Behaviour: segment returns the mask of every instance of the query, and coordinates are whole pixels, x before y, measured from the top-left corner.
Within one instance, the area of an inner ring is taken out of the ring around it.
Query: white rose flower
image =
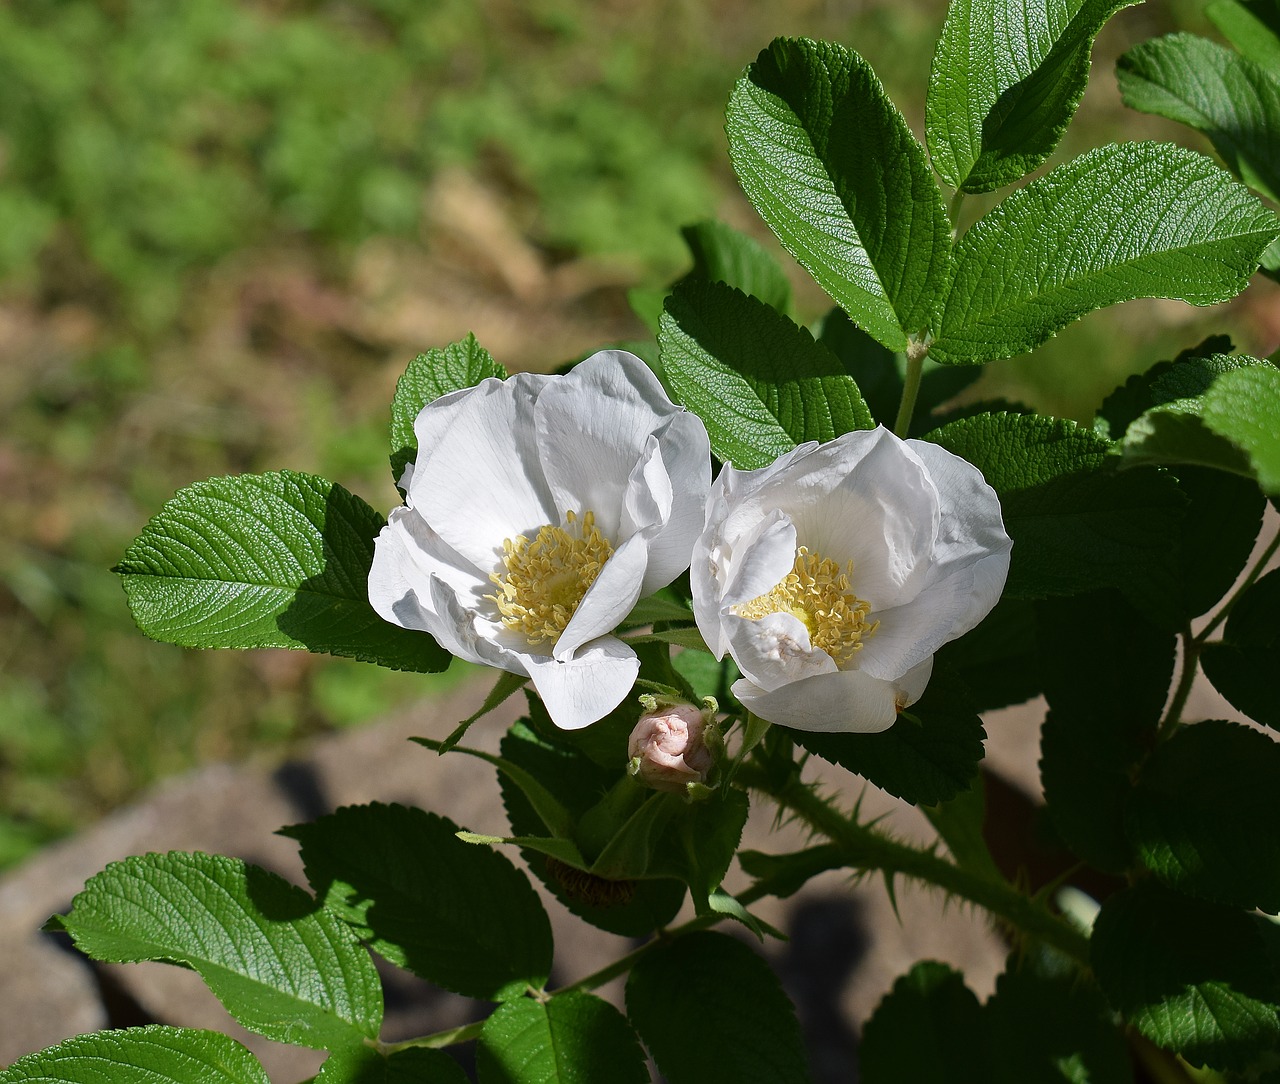
[[[1006,579],[1012,542],[1003,528],[998,498],[976,467],[933,443],[900,439],[884,428],[846,433],[827,444],[802,444],[761,470],[739,471],[727,465],[712,486],[704,529],[695,546],[691,569],[695,616],[702,636],[718,659],[730,653],[744,675],[732,689],[746,708],[764,720],[807,731],[879,732],[892,725],[898,713],[923,695],[939,647],[975,627],[998,601]]]
[[[370,603],[386,621],[429,633],[458,658],[529,676],[556,725],[569,730],[584,727],[609,713],[630,692],[640,664],[632,649],[610,634],[640,598],[668,584],[687,567],[710,487],[709,439],[701,420],[673,404],[641,359],[620,350],[595,354],[564,376],[518,374],[446,395],[424,407],[414,424],[419,454],[401,480],[407,503],[392,511],[377,541],[369,583]]]

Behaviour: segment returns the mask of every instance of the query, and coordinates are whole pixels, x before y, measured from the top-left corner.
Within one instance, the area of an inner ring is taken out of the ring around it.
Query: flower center
[[[866,620],[871,608],[870,603],[859,598],[851,591],[849,582],[853,572],[852,560],[843,571],[832,559],[821,557],[802,546],[798,549],[792,571],[769,591],[747,602],[733,606],[734,613],[749,619],[758,620],[772,613],[789,613],[802,622],[808,631],[812,646],[825,651],[842,670],[880,625]]]
[[[594,513],[586,511],[580,520],[575,512],[568,511],[565,526],[543,525],[531,540],[523,535],[503,541],[502,571],[492,573],[489,578],[499,589],[497,593],[486,597],[495,602],[507,627],[522,633],[532,645],[556,640],[566,627],[583,597],[613,552],[612,546],[595,525]]]

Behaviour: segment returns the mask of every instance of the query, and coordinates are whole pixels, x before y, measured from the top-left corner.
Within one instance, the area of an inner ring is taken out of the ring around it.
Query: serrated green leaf
[[[1268,364],[1241,368],[1222,375],[1204,395],[1201,416],[1207,428],[1229,440],[1249,456],[1252,472],[1263,492],[1271,496],[1280,496],[1280,370]]]
[[[936,665],[949,667],[960,675],[969,694],[973,709],[979,713],[1026,701],[1040,693],[1042,682],[1035,663],[1035,620],[1032,603],[1005,594],[978,627],[958,639],[943,646],[936,656]]]
[[[75,1036],[49,1048],[22,1057],[0,1073],[0,1084],[150,1084],[270,1084],[264,1069],[247,1049],[227,1036],[215,1032],[155,1025]]]
[[[1115,586],[1146,611],[1164,620],[1179,621],[1173,605],[1178,583],[1178,556],[1167,540],[1177,532],[1187,503],[1174,479],[1152,468],[1121,472],[1106,440],[1070,421],[1030,415],[986,414],[950,422],[927,437],[977,466],[999,496],[1005,527],[1014,543],[1005,597],[1027,599],[1073,594]]]
[[[669,1084],[806,1084],[810,1080],[801,1033],[793,1007],[768,964],[743,943],[718,932],[696,932],[676,939],[645,954],[632,970],[626,986],[627,1014]],[[706,1042],[706,1037],[732,1035],[732,1042]]]
[[[991,1084],[1025,1084],[1032,1081],[1059,1084],[1132,1084],[1134,1078],[1123,1033],[1116,1027],[1104,998],[1091,981],[1077,973],[1046,967],[1031,954],[1012,958],[1008,969],[998,977],[994,995],[982,1009],[992,1064]]]
[[[867,1084],[985,1084],[990,1080],[983,1042],[981,1006],[959,972],[940,962],[922,961],[895,982],[864,1027],[859,1049],[860,1079]]]
[[[606,1001],[585,992],[564,993],[545,1002],[523,999],[505,1003],[485,1022],[477,1047],[478,1084],[584,1084],[597,1081],[621,1084],[648,1084],[649,1077],[644,1054],[626,1018]]]
[[[367,586],[375,538],[386,522],[376,511],[342,487],[311,475],[283,471],[212,479],[181,489],[148,523],[117,566],[134,620],[150,638],[189,647],[289,647],[350,657],[397,669],[434,673],[447,667],[450,657],[429,635],[402,629],[383,620],[369,604]]]
[[[905,349],[910,334],[923,330],[930,321],[934,297],[950,271],[950,225],[923,151],[867,63],[855,53],[834,43],[780,38],[763,51],[735,87],[728,106],[726,127],[732,164],[748,198],[785,247],[859,326],[890,349]]]
[[[1205,7],[1205,14],[1215,26],[1246,58],[1273,70],[1280,70],[1280,5],[1274,0],[1216,0]]]
[[[1161,116],[1189,125],[1207,136],[1231,172],[1252,188],[1274,200],[1280,199],[1280,77],[1223,46],[1193,34],[1179,33],[1140,43],[1121,56],[1117,63],[1117,78],[1124,103],[1132,109]]]
[[[789,313],[791,305],[791,286],[779,263],[759,242],[725,223],[714,220],[706,220],[682,228],[681,233],[694,261],[694,266],[688,277],[724,283],[756,298],[781,313]]]
[[[473,333],[464,339],[441,349],[433,349],[414,358],[398,380],[391,407],[390,456],[393,477],[403,493],[406,488],[401,481],[405,466],[416,458],[417,446],[414,423],[418,415],[427,404],[451,392],[472,387],[487,378],[505,379],[508,373],[477,341]]]
[[[1280,234],[1280,219],[1206,157],[1172,145],[1146,142],[1110,145],[1094,149],[1014,192],[974,225],[956,243],[954,279],[942,307],[929,356],[949,363],[972,363],[1017,355],[1039,346],[1067,324],[1093,310],[1140,297],[1177,298],[1199,306],[1228,300],[1244,289],[1264,250]]]
[[[695,280],[680,284],[667,300],[659,334],[663,373],[674,398],[702,418],[707,427],[714,455],[743,469],[757,469],[805,440],[828,441],[845,432],[875,426],[856,384],[836,357],[813,339],[809,332],[758,300],[724,284]]]
[[[1041,778],[1052,823],[1067,846],[1095,867],[1114,874],[1128,870],[1132,853],[1125,830],[1125,808],[1132,786],[1131,774],[1153,740],[1172,677],[1176,642],[1173,632],[1159,629],[1112,592],[1107,592],[1037,603],[1039,666],[1050,711],[1042,730]]]
[[[966,192],[984,192],[1009,184],[1037,168],[1052,153],[1076,110],[1088,80],[1091,49],[1097,32],[1114,13],[1140,0],[958,0],[950,5],[931,68],[926,114],[927,138],[935,169],[953,187]]]
[[[1256,721],[1274,729],[1280,729],[1280,684],[1277,680],[1277,662],[1280,658],[1280,629],[1275,616],[1280,608],[1280,571],[1273,571],[1257,581],[1239,598],[1232,610],[1221,642],[1206,644],[1202,651],[1201,662],[1206,675],[1216,688],[1235,708]]]
[[[456,1061],[440,1050],[411,1048],[395,1052],[385,1056],[370,1048],[363,1048],[335,1053],[326,1060],[311,1084],[468,1084],[468,1077]]]
[[[81,950],[95,959],[120,963],[156,960],[184,964],[196,970],[231,1014],[247,1029],[279,1041],[323,1049],[355,1045],[377,1035],[382,1017],[381,985],[368,953],[336,915],[319,908],[307,894],[276,875],[232,858],[195,853],[172,852],[131,858],[111,864],[89,881],[61,922]]]
[[[937,668],[923,696],[887,730],[876,734],[790,732],[795,742],[810,752],[860,775],[886,791],[915,805],[931,805],[951,799],[971,785],[983,753],[985,734],[979,714],[970,707],[962,684],[953,673]]]
[[[1144,372],[1132,376],[1107,396],[1098,411],[1093,427],[1099,435],[1114,441],[1122,440],[1132,422],[1154,406],[1202,393],[1218,375],[1232,367],[1253,360],[1232,356],[1234,346],[1227,335],[1213,335],[1208,337],[1194,347],[1181,351],[1174,359],[1159,361]]]
[[[299,841],[308,880],[325,906],[343,918],[381,956],[442,987],[475,999],[500,1000],[520,995],[528,988],[540,989],[547,980],[552,962],[552,935],[548,917],[525,875],[498,851],[468,844],[457,838],[458,826],[448,819],[411,807],[377,803],[343,808],[316,821],[283,829],[279,833]]]
[[[1280,913],[1280,840],[1275,831],[1280,802],[1275,780],[1280,779],[1280,745],[1257,730],[1216,719],[1185,727],[1156,749],[1145,765],[1126,807],[1126,826],[1131,843],[1143,864],[1172,888],[1210,901]]]
[[[874,422],[893,428],[904,389],[904,382],[896,353],[882,345],[855,324],[843,309],[836,307],[825,316],[818,327],[817,341],[840,360],[848,374],[856,383]]]
[[[1094,925],[1090,952],[1093,971],[1110,1004],[1152,1042],[1178,1053],[1194,1065],[1207,1064],[1215,1068],[1242,1068],[1253,1056],[1280,1049],[1280,967],[1280,932],[1267,920],[1242,911],[1186,898],[1147,880],[1106,899]]]

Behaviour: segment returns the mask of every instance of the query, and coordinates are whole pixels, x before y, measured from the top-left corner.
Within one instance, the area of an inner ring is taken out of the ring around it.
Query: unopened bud
[[[705,782],[714,762],[714,756],[706,741],[707,715],[702,709],[686,702],[667,705],[656,705],[640,718],[629,739],[628,752],[631,773],[654,790],[684,793],[688,784]]]

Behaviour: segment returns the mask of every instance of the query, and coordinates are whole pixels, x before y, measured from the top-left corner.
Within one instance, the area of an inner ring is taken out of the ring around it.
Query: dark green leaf
[[[1190,501],[1182,530],[1180,561],[1184,591],[1184,612],[1189,618],[1203,614],[1224,597],[1247,562],[1261,526],[1266,502],[1257,485],[1249,479],[1195,466],[1185,466],[1176,469],[1179,485]]]
[[[1126,52],[1117,63],[1117,80],[1126,106],[1184,123],[1205,134],[1230,170],[1249,186],[1274,200],[1280,199],[1280,78],[1223,46],[1196,35],[1181,33],[1143,42]]]
[[[1216,1068],[1242,1068],[1252,1057],[1280,1049],[1280,967],[1280,931],[1265,919],[1234,909],[1189,899],[1148,881],[1109,897],[1098,916],[1091,939],[1091,963],[1099,984],[1112,1006],[1150,1040],[1178,1053],[1194,1065],[1208,1064]]]
[[[769,895],[785,898],[800,890],[811,878],[829,870],[843,867],[847,860],[846,852],[836,844],[821,844],[793,853],[778,855],[755,851],[742,851],[738,856],[740,866],[744,872],[758,881],[767,882]]]
[[[1253,475],[1265,493],[1271,496],[1280,496],[1280,371],[1270,364],[1245,367],[1223,374],[1205,394],[1201,417],[1208,428],[1231,442],[1249,456]]]
[[[542,854],[527,850],[521,852],[530,869],[570,911],[597,927],[623,936],[640,937],[670,922],[683,903],[686,887],[677,880],[609,881],[587,875]],[[576,820],[620,777],[625,765],[625,734],[614,770],[597,765],[583,750],[569,743],[569,732],[559,731],[549,724],[547,733],[536,733],[528,724],[516,723],[502,740],[502,755],[530,772],[566,803]],[[503,777],[499,784],[512,831],[517,837],[542,834],[543,824],[520,789]]]
[[[1004,414],[977,416],[946,424],[928,438],[975,464],[999,496],[1006,529],[1014,543],[1005,597],[1028,599],[1075,594],[1103,587],[1116,587],[1145,610],[1171,623],[1179,620],[1174,605],[1179,576],[1178,554],[1167,542],[1179,528],[1187,504],[1174,478],[1153,469],[1119,471],[1108,442],[1071,422],[1039,416]]]
[[[931,71],[926,114],[928,143],[935,168],[951,186],[967,192],[983,192],[1009,184],[1037,168],[1054,150],[1078,105],[1087,83],[1093,39],[1113,13],[1140,0],[1016,0],[959,0],[950,5]]]
[[[173,852],[132,858],[111,864],[88,882],[61,923],[81,950],[95,959],[119,963],[155,960],[184,964],[197,970],[228,1011],[246,1028],[278,1041],[325,1049],[356,1045],[377,1035],[382,1017],[381,987],[370,957],[349,929],[333,914],[320,908],[307,894],[274,874],[228,857]]]
[[[810,1080],[800,1029],[791,1003],[767,963],[741,942],[718,932],[696,932],[671,941],[645,954],[633,969],[626,985],[627,1014],[669,1084],[803,1084]],[[726,1037],[728,1041],[707,1041],[714,1036]]]
[[[1273,571],[1256,582],[1242,595],[1232,610],[1221,643],[1206,643],[1200,659],[1205,673],[1216,689],[1240,711],[1256,721],[1274,729],[1280,729],[1280,685],[1277,681],[1277,663],[1280,659],[1280,626],[1275,617],[1280,610],[1280,571]]]
[[[714,455],[743,469],[758,469],[799,443],[810,440],[827,441],[849,430],[873,428],[873,421],[855,383],[839,360],[813,339],[809,332],[758,300],[721,283],[692,280],[679,286],[667,301],[659,335],[663,373],[672,395],[706,422]]]
[[[564,993],[545,1002],[523,999],[505,1003],[485,1022],[477,1048],[477,1064],[479,1084],[585,1084],[598,1081],[613,1084],[648,1084],[649,1079],[644,1054],[626,1018],[608,1003],[589,993]]]
[[[1154,738],[1173,672],[1175,645],[1174,633],[1156,628],[1114,593],[1108,592],[1038,603],[1040,668],[1050,712],[1042,730],[1041,775],[1050,816],[1061,838],[1075,853],[1105,872],[1124,872],[1131,864],[1131,852],[1125,830],[1125,806],[1132,787],[1131,774]]]
[[[392,475],[399,486],[405,466],[416,458],[417,442],[413,426],[418,415],[427,404],[451,392],[475,386],[486,378],[505,379],[508,374],[477,341],[471,333],[465,339],[441,349],[433,349],[414,358],[398,381],[392,403],[390,437]]]
[[[1052,969],[1029,955],[1011,958],[1009,969],[998,978],[995,993],[984,1007],[984,1019],[992,1061],[991,1084],[1026,1084],[1033,1081],[1060,1084],[1132,1084],[1133,1076],[1124,1035],[1113,1022],[1105,999],[1091,982],[1077,973]]]
[[[150,1026],[76,1036],[49,1048],[17,1059],[7,1070],[0,1070],[0,1084],[194,1084],[269,1084],[265,1071],[249,1051],[229,1037],[216,1032],[158,1026]]]
[[[363,501],[340,486],[314,476],[284,471],[211,479],[184,488],[151,519],[117,566],[135,622],[151,638],[190,647],[290,647],[356,658],[397,669],[430,672],[445,669],[451,657],[428,635],[399,628],[383,620],[369,604],[367,586],[375,539],[386,521]]]
[[[1132,846],[1144,865],[1174,889],[1211,901],[1280,913],[1280,838],[1274,830],[1280,810],[1280,745],[1263,733],[1241,725],[1215,720],[1186,726],[1158,748],[1145,765],[1128,805],[1126,823]]]
[[[781,313],[788,313],[791,305],[791,287],[780,265],[768,251],[754,239],[726,224],[715,220],[707,220],[683,228],[681,232],[694,260],[694,267],[689,277],[724,283],[758,299]]]
[[[498,851],[462,842],[452,821],[414,808],[376,803],[343,808],[314,822],[280,830],[299,842],[308,880],[328,908],[345,919],[374,950],[387,959],[447,989],[476,999],[499,1000],[521,995],[528,987],[541,988],[550,973],[553,940],[548,917],[524,874]]]
[[[336,1053],[327,1058],[313,1084],[468,1084],[468,1078],[456,1061],[440,1050],[421,1048],[409,1048],[384,1056],[371,1048],[366,1047],[355,1050]]]
[[[1099,147],[1019,189],[971,227],[956,244],[954,279],[939,319],[930,357],[952,363],[971,363],[1018,355],[1042,344],[1063,327],[1090,311],[1138,297],[1172,297],[1200,305],[1226,301],[1244,289],[1263,252],[1280,232],[1280,219],[1206,157],[1169,144],[1132,143]]]
[[[1107,396],[1099,410],[1093,426],[1095,432],[1111,440],[1121,440],[1130,425],[1151,407],[1202,393],[1220,373],[1247,360],[1230,356],[1234,348],[1230,338],[1225,335],[1208,336],[1196,346],[1180,352],[1173,360],[1160,361],[1144,372],[1133,376]]]
[[[882,345],[855,324],[844,310],[837,307],[829,312],[821,323],[817,340],[842,362],[845,370],[856,383],[874,421],[891,428],[895,422],[904,386],[896,353]],[[969,372],[965,369],[953,371]]]
[[[795,742],[810,752],[839,765],[912,804],[931,805],[948,800],[970,786],[983,754],[984,729],[977,713],[970,707],[964,687],[955,675],[937,667],[923,697],[902,714],[890,729],[876,734],[790,732]]]
[[[865,1025],[859,1049],[861,1080],[866,1084],[984,1084],[990,1080],[982,1037],[982,1009],[975,995],[966,986],[962,975],[941,962],[925,961],[916,964],[908,973],[897,980]]]
[[[936,656],[937,664],[955,670],[963,679],[975,711],[982,712],[1026,701],[1040,693],[1042,684],[1035,662],[1035,618],[1032,603],[1006,594],[977,627],[958,639],[945,645]]]
[[[733,91],[726,116],[730,156],[744,192],[787,249],[857,324],[890,349],[905,349],[909,336],[929,324],[935,296],[949,275],[950,225],[923,151],[867,63],[854,52],[832,43],[779,38],[755,60]]]
[[[1271,70],[1280,70],[1280,4],[1273,0],[1216,0],[1206,6],[1205,13],[1218,30],[1247,58]]]

